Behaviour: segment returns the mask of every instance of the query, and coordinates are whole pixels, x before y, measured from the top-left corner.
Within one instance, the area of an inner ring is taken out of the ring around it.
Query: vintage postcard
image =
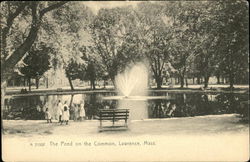
[[[249,4],[244,0],[214,1],[198,1],[6,1],[1,3],[1,97],[2,157],[4,161],[119,161],[249,161],[249,31]]]

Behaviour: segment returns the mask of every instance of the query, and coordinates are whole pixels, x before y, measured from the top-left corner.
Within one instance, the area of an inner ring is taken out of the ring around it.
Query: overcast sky
[[[110,8],[123,6],[127,6],[132,5],[130,6],[135,6],[139,3],[141,2],[139,1],[83,1],[85,2],[81,2],[85,5],[91,8],[94,13],[96,14],[100,8]]]

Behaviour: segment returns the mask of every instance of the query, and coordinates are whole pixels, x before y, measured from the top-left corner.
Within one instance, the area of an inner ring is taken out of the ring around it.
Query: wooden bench
[[[129,110],[127,109],[102,109],[100,110],[98,115],[100,123],[99,131],[110,130],[120,130],[125,128],[126,129],[128,128],[127,123],[129,115]],[[103,121],[105,120],[112,121],[112,126],[103,126],[102,120]],[[120,120],[124,120],[125,121],[125,125],[119,125],[115,126],[115,122]]]

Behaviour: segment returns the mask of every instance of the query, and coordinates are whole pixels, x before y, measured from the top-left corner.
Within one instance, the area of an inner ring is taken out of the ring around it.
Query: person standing
[[[79,114],[81,122],[83,119],[84,117],[85,119],[86,113],[85,115],[84,101],[82,101],[82,103],[80,105],[80,113]]]
[[[170,110],[168,114],[166,114],[170,117],[174,115],[173,114],[176,109],[176,104],[174,103],[170,105]]]
[[[58,101],[57,110],[57,114],[59,122],[59,124],[62,120],[63,106],[60,100]]]
[[[47,121],[47,123],[52,123],[51,117],[52,118],[48,108],[46,108],[45,114],[45,118]]]
[[[69,110],[69,108],[67,104],[67,101],[65,101],[65,104],[63,106],[63,110],[61,124],[64,122],[66,123],[67,126],[68,124],[70,115]]]

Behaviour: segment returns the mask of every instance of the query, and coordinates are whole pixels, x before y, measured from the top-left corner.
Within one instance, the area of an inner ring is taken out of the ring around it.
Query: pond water
[[[5,100],[5,106],[3,112],[3,119],[14,119],[37,120],[44,119],[44,111],[48,107],[53,119],[57,119],[57,108],[58,100],[61,100],[63,104],[65,100],[70,107],[70,118],[77,120],[79,117],[79,105],[84,99],[84,106],[87,120],[96,119],[99,109],[115,109],[119,108],[130,109],[130,120],[136,120],[158,118],[183,117],[218,114],[240,113],[240,102],[243,101],[248,100],[248,94],[242,94],[218,93],[217,94],[201,93],[184,93],[162,92],[150,92],[149,96],[155,96],[144,99],[120,99],[111,97],[107,99],[104,97],[114,96],[117,94],[113,92],[102,92],[98,93],[92,93],[61,95],[46,95],[11,97],[7,97]]]

